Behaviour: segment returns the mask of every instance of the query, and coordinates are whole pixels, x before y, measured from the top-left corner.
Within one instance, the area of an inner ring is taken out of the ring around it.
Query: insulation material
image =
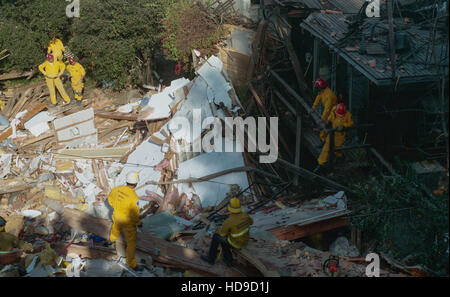
[[[193,141],[189,128],[194,127],[193,120],[193,110],[201,110],[201,115],[202,119],[213,116],[208,98],[208,86],[205,80],[201,78],[197,77],[194,82],[190,90],[186,100],[183,103],[179,111],[175,114],[174,118],[170,121],[168,126],[171,133],[174,134],[174,138],[177,140],[183,140],[187,143],[192,143]],[[189,121],[190,127],[187,126],[179,126],[174,124],[181,118]]]
[[[24,127],[33,134],[33,136],[37,137],[39,136],[50,129],[48,122],[53,121],[54,117],[50,116],[47,111],[45,111],[39,113],[33,117],[24,124]]]
[[[154,169],[153,166],[155,166],[164,159],[164,154],[161,150],[161,146],[155,144],[149,141],[146,141],[139,145],[136,149],[129,157],[120,175],[115,179],[115,186],[118,186],[126,184],[126,177],[129,172],[139,172],[139,183],[137,187],[138,188],[136,192],[138,196],[146,196],[146,190],[154,192],[162,196],[164,196],[158,186],[154,185],[150,185],[140,188],[144,184],[149,181],[159,182],[161,176],[161,172]]]
[[[67,145],[69,147],[76,147],[82,145],[98,145],[97,133],[97,129],[95,128],[94,117],[94,110],[90,108],[62,118],[54,120],[54,125],[56,133],[57,140],[59,144]]]
[[[211,152],[199,156],[179,164],[178,175],[178,179],[199,178],[226,170],[245,166],[242,153],[221,153]],[[226,193],[230,191],[230,187],[233,183],[239,185],[242,190],[248,187],[248,180],[245,172],[238,172],[225,175],[208,181],[197,183],[193,183],[193,188],[195,192],[200,198],[203,208],[210,206],[217,206],[225,197]],[[182,193],[190,191],[188,184],[181,184],[178,192]]]
[[[171,82],[171,86],[166,88],[160,93],[152,95],[147,105],[143,109],[141,113],[140,120],[150,120],[163,119],[169,117],[171,114],[171,106],[177,95],[179,90],[186,86],[190,81],[184,78],[180,78],[182,79],[175,80]]]
[[[10,172],[11,167],[12,155],[13,154],[1,154],[0,157],[0,179],[2,179],[6,177]]]
[[[209,101],[219,105],[222,103],[229,109],[232,109],[232,101],[228,93],[232,88],[232,87],[223,74],[223,63],[219,58],[215,56],[211,56],[203,66],[197,71],[200,76],[205,80],[208,86],[207,91]]]

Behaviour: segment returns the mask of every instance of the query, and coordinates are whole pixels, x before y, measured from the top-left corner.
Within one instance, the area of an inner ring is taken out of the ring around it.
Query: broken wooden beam
[[[139,251],[149,254],[153,257],[154,261],[177,266],[178,268],[202,272],[211,276],[243,276],[242,274],[233,269],[227,267],[218,263],[212,266],[201,260],[199,255],[194,250],[173,244],[162,239],[148,235],[149,234],[138,233],[136,246]],[[69,226],[75,229],[95,234],[104,238],[109,238],[112,225],[110,221],[94,217],[78,210],[65,208],[63,215],[64,223]],[[120,237],[118,243],[124,243]],[[159,253],[155,252],[159,249]]]
[[[102,118],[118,120],[137,121],[138,119],[138,115],[136,114],[130,114],[118,112],[109,112],[99,111],[95,111],[95,116]]]
[[[55,158],[60,159],[74,159],[78,158],[83,159],[91,159],[106,158],[104,159],[113,158],[120,158],[124,155],[130,150],[130,146],[114,148],[90,148],[68,149],[64,149],[54,153],[55,154]]]
[[[25,77],[29,77],[33,75],[35,73],[32,71],[21,72],[15,71],[14,71],[0,75],[0,81],[16,79]]]
[[[301,167],[296,166],[290,163],[279,158],[275,164],[279,165],[288,170],[303,177],[304,178],[328,188],[339,191],[345,191],[349,195],[356,196],[356,193],[350,189],[331,180],[322,176],[316,174],[312,172]]]
[[[0,180],[0,195],[9,193],[13,193],[27,190],[33,187],[24,181],[17,179],[12,179],[10,180]]]
[[[311,224],[300,226],[296,225],[292,225],[274,228],[267,231],[276,237],[281,240],[294,240],[303,238],[312,235],[339,228],[344,227],[349,225],[349,221],[348,217],[343,216],[317,222]]]
[[[98,246],[91,247],[74,244],[72,244],[67,248],[68,243],[57,243],[54,248],[60,252],[66,248],[63,253],[63,255],[70,254],[74,254],[78,255],[82,258],[97,259],[101,259],[112,260],[116,255],[116,249]]]
[[[305,100],[283,80],[275,71],[271,70],[270,71],[271,75],[281,83],[288,93],[298,101],[307,112],[307,113],[311,115],[317,126],[323,129],[325,129],[325,128],[324,124],[319,116]]]
[[[397,175],[393,168],[391,166],[378,152],[375,148],[371,147],[369,150],[380,162],[383,166],[385,166],[388,171],[390,172],[392,176],[396,176]]]

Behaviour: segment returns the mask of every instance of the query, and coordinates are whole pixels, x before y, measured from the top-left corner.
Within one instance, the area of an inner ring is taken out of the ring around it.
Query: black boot
[[[228,267],[233,267],[233,265],[232,260],[229,260],[223,259],[223,263]]]
[[[202,255],[204,254],[200,255],[200,258],[211,265],[214,265],[215,261],[211,259],[210,259],[208,255]]]
[[[134,271],[139,272],[143,271],[144,270],[144,266],[140,264],[137,264],[135,268],[133,268]]]

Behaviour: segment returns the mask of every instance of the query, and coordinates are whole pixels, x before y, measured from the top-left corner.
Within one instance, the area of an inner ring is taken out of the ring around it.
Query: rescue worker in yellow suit
[[[51,33],[51,36],[52,38],[49,43],[47,53],[53,55],[57,61],[62,62],[63,60],[63,53],[65,50],[65,48],[61,40],[57,38],[55,38],[55,33]]]
[[[142,267],[137,266],[135,256],[136,247],[137,227],[143,226],[139,217],[140,213],[139,208],[137,205],[139,198],[134,190],[138,183],[138,173],[130,172],[127,176],[127,186],[119,186],[112,189],[108,197],[108,203],[113,209],[113,216],[112,214],[113,223],[110,236],[110,241],[114,243],[119,237],[121,232],[123,232],[126,242],[126,262],[127,266],[135,270],[142,270]]]
[[[83,81],[86,74],[85,70],[81,64],[75,61],[73,57],[69,57],[68,59],[69,65],[67,66],[67,70],[70,74],[71,78],[71,83],[74,94],[75,99],[79,102],[81,102],[83,95],[84,84]]]
[[[313,104],[312,109],[314,110],[318,107],[321,102],[323,106],[322,121],[326,123],[332,109],[332,108],[336,106],[338,102],[336,94],[329,88],[328,89],[327,84],[323,79],[319,78],[314,82],[314,87],[319,89],[319,92]],[[320,133],[320,137],[323,142],[325,142],[326,136],[326,132],[322,130]]]
[[[354,124],[351,113],[347,111],[346,107],[344,103],[341,103],[334,107],[331,111],[327,120],[327,123],[329,123],[332,129],[338,129],[334,133],[334,147],[338,148],[342,146],[345,141],[346,137],[346,133],[343,128],[351,128]],[[329,158],[330,144],[330,137],[331,136],[327,135],[326,142],[318,159],[318,165],[314,171],[315,173],[323,166],[327,163]],[[335,156],[342,159],[343,155],[342,152],[334,152]]]
[[[223,222],[222,227],[217,230],[212,239],[208,255],[201,255],[201,259],[202,259],[212,265],[214,264],[217,256],[219,243],[222,247],[223,255],[223,262],[231,268],[233,260],[231,250],[233,248],[240,250],[247,245],[250,234],[250,227],[253,223],[253,219],[246,213],[242,213],[242,207],[238,198],[232,198],[228,207],[229,212],[232,214]]]
[[[66,103],[70,103],[70,99],[65,90],[62,82],[60,76],[64,73],[65,69],[65,64],[61,62],[54,60],[54,56],[51,54],[47,54],[47,61],[38,66],[41,73],[45,76],[47,85],[48,87],[52,104],[56,105],[56,98],[55,85],[58,90],[61,96]]]

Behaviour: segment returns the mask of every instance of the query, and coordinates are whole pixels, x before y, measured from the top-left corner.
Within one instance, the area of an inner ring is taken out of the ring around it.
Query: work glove
[[[344,130],[344,126],[340,126],[336,129],[339,131],[340,131],[340,132]]]

